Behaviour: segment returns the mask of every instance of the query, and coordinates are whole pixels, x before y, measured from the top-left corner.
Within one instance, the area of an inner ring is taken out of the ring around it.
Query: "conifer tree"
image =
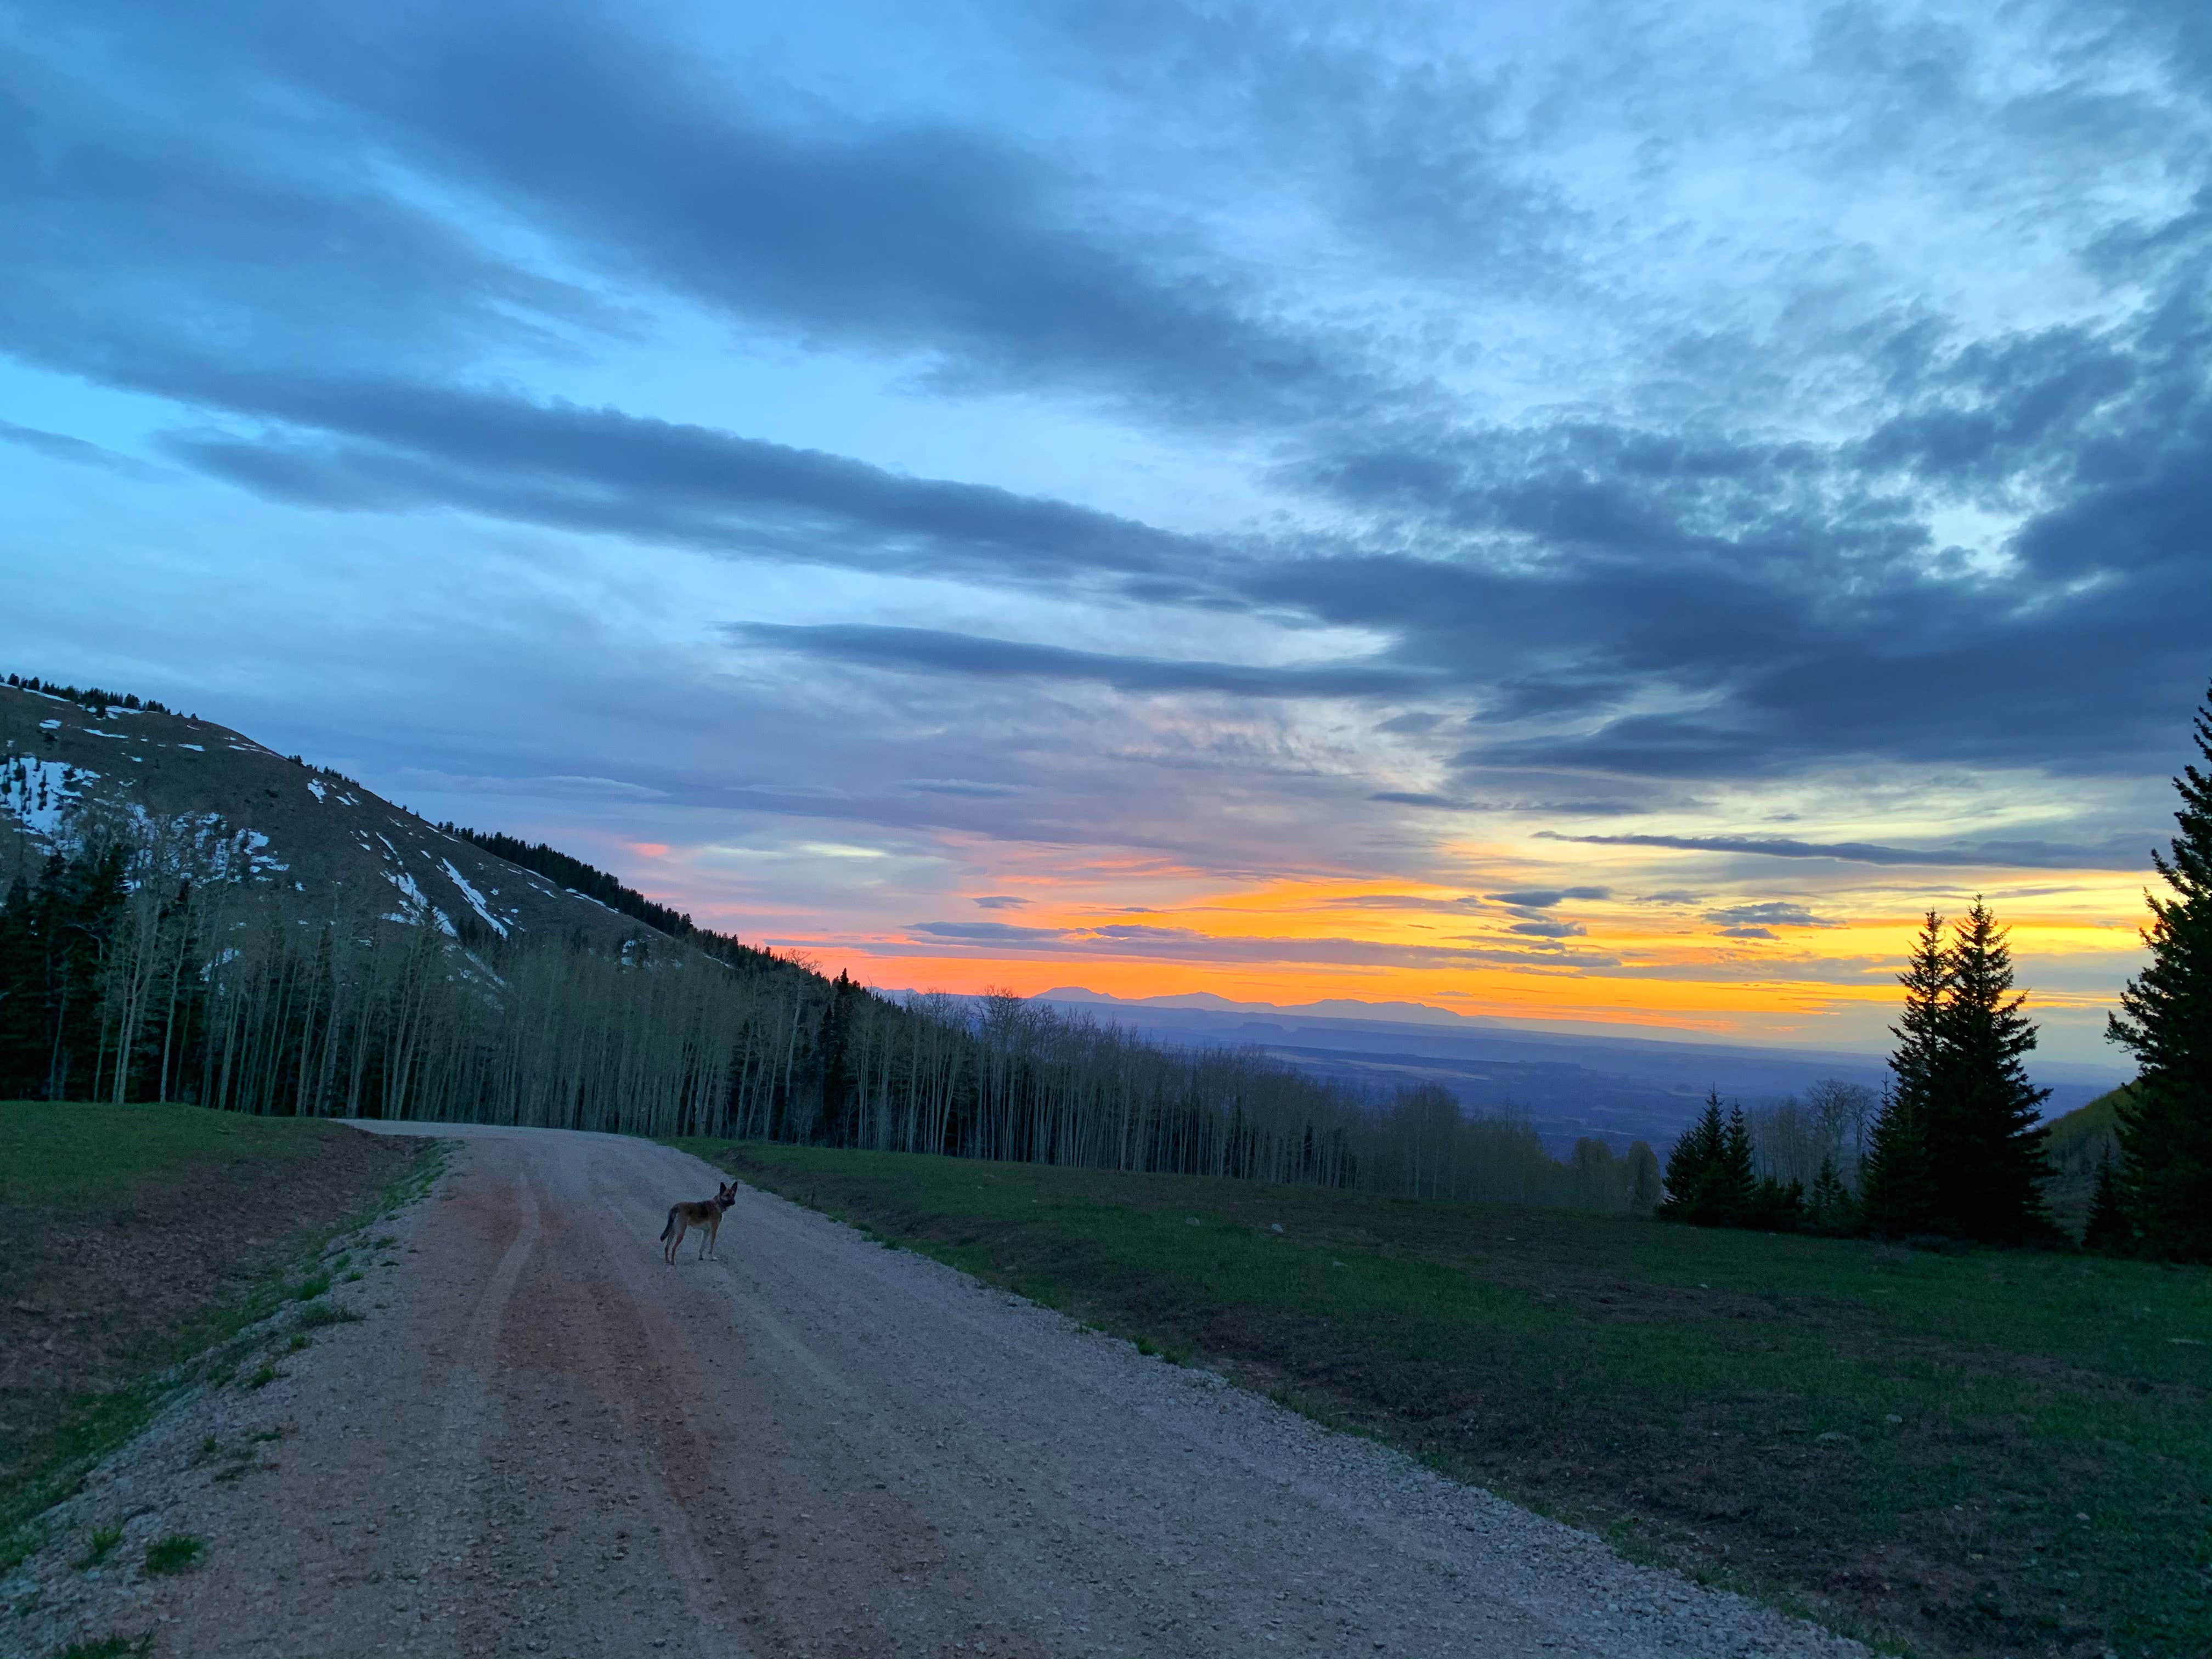
[[[1741,1224],[1751,1212],[1756,1187],[1752,1139],[1741,1103],[1733,1104],[1722,1139],[1720,1158],[1711,1179],[1715,1204],[1725,1224]]]
[[[2005,933],[1978,896],[1955,927],[1948,960],[1949,988],[1936,1019],[1942,1062],[1925,1124],[1936,1222],[1942,1229],[1979,1240],[2015,1243],[2051,1237],[2053,1230],[2041,1188],[2051,1175],[2038,1109],[2051,1092],[2029,1082],[2021,1057],[2038,1044],[2036,1027],[2021,1012],[2026,998],[2014,990],[2014,970]]]
[[[1710,1091],[1701,1116],[1678,1140],[1666,1167],[1668,1198],[1656,1212],[1663,1218],[1710,1226],[1742,1225],[1750,1220],[1755,1191],[1750,1134],[1740,1104],[1734,1107],[1724,1119],[1720,1099],[1716,1090]]]
[[[1934,1221],[1934,1188],[1929,1133],[1932,1103],[1945,1084],[1947,1057],[1942,1024],[1953,974],[1941,915],[1927,911],[1904,971],[1898,977],[1905,996],[1899,1023],[1891,1028],[1899,1044],[1888,1060],[1893,1078],[1870,1136],[1863,1177],[1863,1206],[1867,1221],[1875,1231],[1893,1235],[1929,1231]]]
[[[2173,782],[2182,799],[2170,858],[2153,851],[2154,867],[2171,890],[2171,896],[2147,894],[2153,922],[2144,935],[2152,960],[2122,994],[2123,1014],[2110,1018],[2109,1034],[2133,1051],[2141,1072],[2118,1115],[2123,1161],[2116,1177],[2121,1204],[2145,1251],[2183,1261],[2212,1261],[2212,775],[2189,763]],[[2192,723],[2198,752],[2212,768],[2212,693]]]
[[[1851,1220],[1852,1203],[1850,1193],[1836,1170],[1832,1156],[1824,1155],[1808,1201],[1808,1218],[1815,1228],[1838,1231],[1844,1230]]]
[[[1666,1198],[1655,1211],[1661,1218],[1704,1223],[1703,1203],[1711,1175],[1720,1161],[1725,1131],[1719,1097],[1717,1091],[1710,1091],[1702,1116],[1679,1137],[1665,1166]]]
[[[2082,1243],[2087,1249],[2118,1254],[2127,1253],[2133,1242],[2133,1231],[2124,1211],[2109,1149],[2100,1159],[2095,1186]]]
[[[1887,1091],[1870,1133],[1869,1149],[1863,1168],[1860,1206],[1865,1225],[1876,1233],[1896,1237],[1928,1231],[1933,1224],[1934,1193],[1921,1103],[1917,1097],[1905,1095],[1893,1087]]]

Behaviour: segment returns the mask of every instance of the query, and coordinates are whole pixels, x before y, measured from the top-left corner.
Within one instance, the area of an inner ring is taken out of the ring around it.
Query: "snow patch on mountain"
[[[52,842],[61,830],[66,817],[79,802],[82,783],[98,779],[101,775],[64,763],[18,756],[0,765],[0,808],[13,815],[42,839]]]
[[[492,914],[481,893],[456,869],[449,858],[441,861],[446,873],[478,916],[503,939],[508,935],[508,926]]]

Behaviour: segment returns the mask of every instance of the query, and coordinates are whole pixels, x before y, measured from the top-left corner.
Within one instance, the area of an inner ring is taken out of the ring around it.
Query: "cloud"
[[[927,356],[941,380],[964,387],[1075,389],[1138,398],[1189,419],[1297,420],[1374,396],[1353,342],[1288,325],[1255,292],[1150,216],[1141,219],[1041,148],[940,117],[897,119],[800,110],[751,76],[715,76],[684,41],[653,38],[628,14],[492,3],[462,10],[373,9],[258,30],[264,63],[364,124],[363,148],[393,149],[422,167],[526,213],[577,262],[653,282],[749,325],[809,342]]]
[[[1584,936],[1588,929],[1583,923],[1558,920],[1529,920],[1511,924],[1507,931],[1516,934],[1552,939],[1561,939]]]
[[[988,909],[1016,909],[1027,907],[1031,902],[1028,899],[1013,896],[993,895],[975,897],[973,901],[978,907]]]
[[[1721,927],[1718,931],[1720,936],[1736,939],[1772,940],[1778,936],[1769,928],[1760,926],[1742,925]]]
[[[1066,929],[1024,927],[1017,925],[989,922],[930,922],[910,924],[906,931],[932,939],[969,944],[1009,945],[1029,945],[1066,940],[1073,936]]]
[[[9,443],[53,459],[95,467],[131,477],[156,478],[161,476],[159,470],[104,447],[72,436],[15,424],[0,419],[0,442]]]
[[[489,795],[544,795],[653,800],[672,799],[671,791],[626,780],[592,775],[494,775],[463,774],[405,765],[397,772],[406,786],[413,789]]]
[[[1566,899],[1601,900],[1610,897],[1612,890],[1601,886],[1577,886],[1554,889],[1520,889],[1484,895],[1491,902],[1522,908],[1547,908]]]
[[[391,512],[443,506],[578,531],[612,532],[763,556],[876,569],[975,574],[1063,583],[1072,573],[1139,573],[1206,562],[1210,551],[1182,538],[1115,516],[987,486],[909,478],[843,458],[619,412],[422,382],[260,374],[181,358],[139,366],[131,382],[145,389],[329,435],[245,439],[209,431],[173,431],[161,442],[173,458],[272,499],[326,509]]]
[[[2142,861],[2141,855],[2124,848],[2065,846],[2036,842],[1992,842],[1966,848],[1910,848],[1877,843],[1847,842],[1818,843],[1788,838],[1735,836],[1576,835],[1545,830],[1536,832],[1538,838],[1583,844],[1631,847],[1797,859],[1826,859],[1872,865],[1983,869],[1996,866],[2131,869]]]
[[[1405,671],[1364,663],[1287,666],[1253,665],[1120,655],[922,629],[864,624],[803,625],[737,623],[725,631],[742,643],[846,664],[902,672],[983,678],[1091,682],[1134,693],[1195,692],[1250,697],[1360,697],[1401,694],[1413,680]]]
[[[1838,921],[1820,917],[1801,905],[1778,901],[1742,904],[1708,912],[1706,920],[1734,927],[1757,926],[1762,927],[1832,927],[1844,925]]]
[[[898,787],[920,793],[969,797],[979,799],[1000,799],[1022,793],[1033,786],[960,779],[907,779],[901,781]]]

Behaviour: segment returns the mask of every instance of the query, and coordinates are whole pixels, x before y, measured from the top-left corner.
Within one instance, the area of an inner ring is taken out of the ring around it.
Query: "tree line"
[[[252,1113],[479,1121],[670,1135],[708,1135],[1318,1184],[1424,1198],[1481,1199],[1647,1212],[1660,1197],[1657,1158],[1640,1143],[1623,1158],[1594,1138],[1555,1160],[1524,1121],[1468,1116],[1447,1091],[1420,1087],[1381,1102],[1252,1051],[1166,1048],[1089,1017],[1006,994],[889,996],[700,929],[681,940],[640,929],[612,948],[462,937],[392,920],[373,902],[318,912],[299,896],[253,884],[243,839],[198,823],[190,835],[140,823],[50,857],[0,902],[0,1097],[178,1101]],[[541,856],[540,871],[599,897],[612,878],[586,884]]]
[[[97,687],[80,688],[9,672],[4,681],[9,686],[66,700],[96,713],[112,707],[166,714],[175,713],[156,700],[142,700],[134,694],[116,694]]]
[[[1928,912],[1899,978],[1904,996],[1887,1087],[1870,1115],[1868,1091],[1851,1101],[1824,1084],[1808,1139],[1800,1118],[1770,1114],[1766,1124],[1711,1095],[1702,1117],[1679,1139],[1668,1160],[1660,1217],[1700,1224],[1945,1237],[2012,1245],[2063,1243],[2045,1200],[2051,1171],[2038,1109],[2049,1093],[2029,1082],[2022,1062],[2038,1040],[2019,992],[2005,933],[1978,896],[1954,924]],[[2182,800],[2170,853],[2151,854],[2168,894],[2148,893],[2149,963],[2126,988],[2109,1034],[2135,1054],[2140,1073],[2122,1094],[2116,1131],[2119,1156],[2101,1167],[2083,1243],[2094,1250],[2212,1262],[2212,775],[2191,763],[2173,781]],[[1802,1149],[1791,1173],[1759,1167],[1762,1127],[1775,1142],[1818,1149],[1819,1164],[1808,1177]],[[2192,726],[2199,754],[2212,766],[2212,696]]]

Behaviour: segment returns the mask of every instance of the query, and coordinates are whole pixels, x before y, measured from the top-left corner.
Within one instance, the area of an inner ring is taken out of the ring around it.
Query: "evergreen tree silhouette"
[[[1750,1136],[1740,1104],[1724,1117],[1717,1090],[1711,1090],[1699,1119],[1679,1139],[1666,1164],[1667,1200],[1657,1206],[1657,1215],[1699,1225],[1741,1225],[1748,1220],[1754,1194]]]
[[[1893,1087],[1887,1091],[1869,1136],[1869,1148],[1863,1169],[1860,1208],[1867,1227],[1879,1234],[1898,1237],[1929,1231],[1934,1218],[1934,1192],[1920,1100],[1903,1095]]]
[[[2054,1231],[2041,1191],[2051,1175],[2038,1109],[2051,1092],[2029,1082],[2021,1057],[2038,1044],[2036,1028],[2022,1012],[2026,998],[2014,990],[2014,970],[2005,933],[1978,896],[1955,927],[1948,960],[1950,984],[1936,1023],[1941,1045],[1940,1071],[1926,1121],[1926,1140],[1933,1182],[1935,1219],[1942,1230],[1983,1241],[2015,1243],[2051,1237]]]
[[[2189,763],[2173,782],[2182,799],[2170,858],[2153,851],[2153,866],[2172,890],[2170,896],[2146,894],[2153,920],[2144,936],[2152,960],[2122,994],[2124,1015],[2110,1017],[2108,1034],[2133,1051],[2141,1073],[2118,1111],[2118,1138],[2123,1157],[2116,1178],[2120,1201],[2146,1252],[2178,1260],[2212,1262],[2212,776]],[[2212,692],[2192,722],[2198,753],[2212,768]]]
[[[1933,1103],[1947,1085],[1948,1053],[1943,1033],[1944,1006],[1951,989],[1952,968],[1941,915],[1927,911],[1904,970],[1898,977],[1905,996],[1899,1023],[1891,1028],[1899,1044],[1889,1059],[1892,1079],[1872,1133],[1863,1185],[1863,1204],[1867,1221],[1877,1231],[1896,1235],[1929,1231],[1936,1218],[1930,1136]]]
[[[1814,1227],[1826,1231],[1838,1231],[1847,1229],[1852,1218],[1853,1206],[1850,1194],[1838,1173],[1832,1156],[1824,1155],[1808,1201],[1808,1218]]]
[[[2082,1243],[2085,1249],[2115,1254],[2127,1253],[2133,1243],[2134,1231],[2125,1212],[2110,1152],[2100,1157],[2094,1195]]]
[[[1677,1139],[1665,1166],[1666,1198],[1655,1211],[1662,1218],[1701,1221],[1702,1216],[1693,1212],[1705,1188],[1708,1174],[1718,1163],[1724,1131],[1722,1110],[1717,1091],[1710,1091],[1703,1115]]]

